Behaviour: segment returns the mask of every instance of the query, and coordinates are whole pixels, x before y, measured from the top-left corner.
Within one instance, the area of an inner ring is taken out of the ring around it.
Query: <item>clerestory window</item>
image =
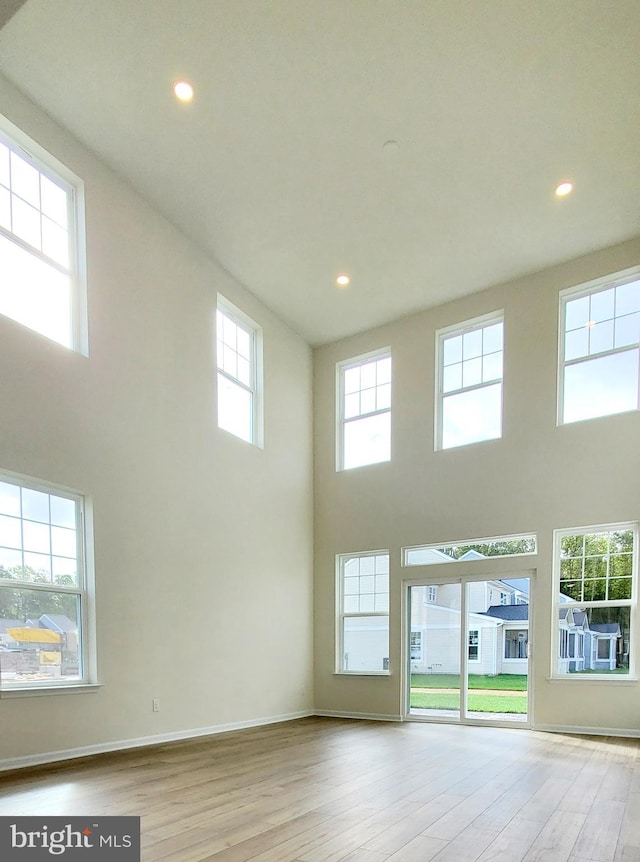
[[[79,178],[6,119],[0,115],[0,313],[66,347],[86,354],[86,298],[83,184]]]
[[[560,296],[560,356],[559,423],[565,424],[639,409],[640,392],[640,271],[635,270],[563,292]]]
[[[339,427],[338,460],[338,470],[345,470],[366,465],[389,461],[391,457],[391,374],[392,368],[390,351],[386,350],[351,359],[338,365],[338,423]]]
[[[216,321],[217,365],[217,410],[219,427],[241,439],[258,446],[262,446],[262,336],[261,329],[242,312],[222,297],[218,296]]]
[[[475,319],[439,332],[437,336],[438,358],[438,399],[436,449],[446,449],[502,437],[503,324],[503,313],[499,312],[482,318]]]

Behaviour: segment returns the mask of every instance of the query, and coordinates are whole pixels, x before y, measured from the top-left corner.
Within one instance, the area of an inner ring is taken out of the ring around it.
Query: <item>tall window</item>
[[[51,687],[88,682],[90,674],[87,637],[89,616],[89,603],[86,555],[84,499],[80,496],[0,473],[0,684],[2,689]]]
[[[0,116],[0,313],[69,348],[86,353],[86,328],[84,324],[85,292],[84,280],[83,185],[77,177],[4,118]]]
[[[368,673],[387,673],[389,668],[389,554],[387,550],[355,555],[342,555],[338,557],[338,617],[337,672]]]
[[[260,391],[261,387],[261,330],[241,312],[219,296],[216,320],[217,348],[217,388],[218,422],[219,427],[250,443],[261,445]]]
[[[468,635],[468,657],[469,661],[479,661],[479,630],[469,630]]]
[[[338,387],[339,397],[340,453],[338,469],[347,469],[390,460],[391,422],[391,357],[389,351],[384,351],[353,359],[338,365],[339,383]]]
[[[555,533],[555,612],[558,623],[556,657],[552,671],[555,676],[583,673],[606,675],[633,673],[633,625],[636,596],[638,524],[620,524],[561,531]]]
[[[601,280],[581,289],[561,293],[560,392],[560,423],[566,423],[639,409],[640,313],[640,274],[637,269],[633,275],[613,276],[605,282]]]
[[[438,333],[438,397],[439,411],[437,448],[445,449],[502,437],[503,320],[502,312],[487,317],[474,320]]]

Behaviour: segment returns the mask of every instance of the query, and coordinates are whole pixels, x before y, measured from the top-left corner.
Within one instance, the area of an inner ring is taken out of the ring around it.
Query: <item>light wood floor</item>
[[[524,730],[411,723],[398,724],[314,718],[70,763],[58,767],[0,775],[0,815],[141,815],[144,862],[339,862],[489,862],[586,862],[631,862],[640,859],[640,740],[566,736]]]

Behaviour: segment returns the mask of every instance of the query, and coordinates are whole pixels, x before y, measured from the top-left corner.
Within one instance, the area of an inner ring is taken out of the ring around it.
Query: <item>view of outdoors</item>
[[[559,629],[557,674],[577,673],[628,674],[633,578],[634,530],[629,528],[589,533],[565,534],[560,537],[559,558],[559,592],[557,606]]]
[[[7,482],[0,482],[0,680],[3,685],[43,680],[74,680],[80,677],[80,610],[81,592],[79,588],[77,523],[79,506],[76,500]]]
[[[410,714],[458,719],[464,716],[464,699],[466,695],[466,716],[478,719],[523,721],[527,719],[529,619],[529,578],[427,584],[410,588],[411,623],[410,658]],[[466,621],[462,613],[462,590],[466,590]]]

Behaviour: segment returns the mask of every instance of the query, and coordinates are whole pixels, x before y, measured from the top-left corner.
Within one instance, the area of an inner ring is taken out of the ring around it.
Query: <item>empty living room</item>
[[[640,862],[640,618],[638,614],[640,463],[640,3],[627,0],[4,0],[0,10],[0,859],[92,858],[161,862]]]

